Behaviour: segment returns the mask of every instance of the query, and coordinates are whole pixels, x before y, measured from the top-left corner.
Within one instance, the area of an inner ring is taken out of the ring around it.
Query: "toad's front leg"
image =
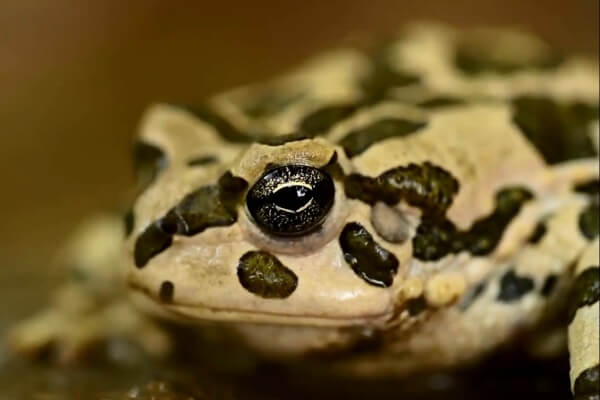
[[[600,352],[599,345],[600,307],[599,300],[600,296],[599,241],[597,235],[582,256],[575,271],[576,275],[569,301],[569,325],[568,329],[571,369],[570,374],[573,393],[576,400],[600,400],[600,369],[599,362]]]
[[[7,343],[9,352],[17,355],[34,358],[44,354],[49,356],[58,363],[71,363],[79,361],[100,344],[106,343],[114,339],[125,340],[140,347],[148,354],[158,356],[166,355],[170,349],[170,340],[160,327],[151,320],[136,311],[128,300],[120,278],[121,246],[123,233],[120,219],[116,216],[106,216],[90,220],[74,235],[67,247],[63,262],[72,266],[69,280],[58,289],[47,307],[33,316],[17,324],[8,334]]]

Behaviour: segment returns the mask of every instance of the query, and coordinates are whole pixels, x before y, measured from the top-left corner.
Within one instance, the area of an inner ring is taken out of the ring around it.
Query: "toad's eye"
[[[303,165],[286,165],[269,170],[258,180],[248,192],[246,200],[248,210],[254,220],[262,230],[268,233],[280,236],[298,236],[308,233],[322,224],[333,204],[335,191],[333,182],[330,176],[319,169]]]

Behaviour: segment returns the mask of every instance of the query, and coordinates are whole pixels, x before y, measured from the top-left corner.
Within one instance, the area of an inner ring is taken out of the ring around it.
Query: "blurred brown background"
[[[44,260],[78,220],[91,212],[120,205],[132,177],[128,156],[129,144],[141,112],[148,103],[158,100],[196,101],[213,92],[270,75],[301,60],[315,51],[335,46],[350,37],[380,35],[394,31],[405,22],[417,19],[443,20],[459,25],[516,25],[538,33],[559,47],[577,51],[596,52],[598,47],[598,0],[555,1],[502,0],[486,1],[313,0],[297,1],[205,1],[115,0],[93,1],[59,0],[2,0],[0,4],[0,122],[3,142],[0,148],[1,215],[0,240],[1,259],[15,261],[14,267]]]

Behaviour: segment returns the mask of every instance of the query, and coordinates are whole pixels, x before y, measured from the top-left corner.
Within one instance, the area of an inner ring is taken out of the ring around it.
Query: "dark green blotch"
[[[309,114],[302,119],[299,124],[299,130],[312,137],[326,132],[339,122],[349,117],[359,109],[359,105],[355,104],[340,104],[338,105],[332,105],[321,108]]]
[[[558,163],[572,159],[594,157],[596,153],[589,132],[589,123],[598,118],[598,106],[581,103],[569,103],[563,104],[555,102],[549,98],[541,97],[523,96],[513,100],[514,112],[513,121],[540,152],[546,161],[551,164]]]
[[[478,75],[486,73],[509,74],[525,70],[547,70],[556,68],[564,61],[564,57],[555,53],[549,53],[542,57],[539,57],[535,60],[519,61],[499,58],[481,48],[472,46],[459,45],[456,50],[454,60],[455,66],[467,75]]]
[[[394,277],[398,267],[398,261],[394,255],[377,244],[373,239],[372,235],[361,225],[357,223],[349,223],[344,228],[339,239],[340,245],[346,261],[351,267],[355,273],[368,283],[375,286],[384,287],[389,287],[393,282]]]
[[[595,197],[590,202],[582,211],[579,216],[579,220],[578,222],[581,233],[588,239],[592,239],[599,235],[600,217],[599,213],[600,209],[600,205],[599,198]]]
[[[515,271],[511,269],[503,275],[500,281],[500,291],[497,297],[499,301],[509,303],[518,300],[529,292],[534,289],[534,283],[533,279],[516,275]]]
[[[158,147],[142,141],[138,141],[134,144],[133,155],[133,159],[137,185],[139,190],[143,190],[149,186],[156,178],[161,171],[167,167],[167,158],[163,151]]]
[[[216,156],[212,155],[207,155],[205,156],[201,156],[194,158],[191,159],[187,161],[187,165],[191,167],[208,165],[211,164],[215,163],[219,160]]]
[[[414,317],[426,310],[427,306],[427,304],[424,296],[422,295],[418,297],[413,299],[408,300],[406,303],[407,310],[410,316]]]
[[[426,126],[426,123],[394,118],[387,118],[375,122],[365,127],[352,131],[338,142],[344,149],[348,157],[353,157],[363,152],[372,145],[383,140],[395,137],[404,137]]]
[[[534,229],[534,230],[528,239],[528,243],[533,244],[537,244],[544,236],[547,232],[547,230],[546,221],[539,221]]]
[[[552,292],[556,286],[556,285],[558,281],[558,276],[553,274],[549,275],[548,275],[544,282],[541,290],[541,294],[545,297],[548,297]]]
[[[600,366],[598,364],[583,371],[582,371],[575,381],[573,389],[575,400],[584,399],[592,400],[600,395]]]
[[[367,177],[357,174],[350,174],[345,181],[345,193],[350,198],[357,199],[372,205],[379,201],[383,202],[389,205],[394,205],[403,200],[407,201],[410,205],[420,208],[427,215],[442,215],[451,204],[454,196],[458,192],[459,186],[458,181],[447,171],[426,161],[423,165],[411,164],[405,167],[399,167],[386,171],[376,178]]]
[[[339,162],[337,152],[334,152],[328,163],[321,168],[321,170],[328,174],[335,180],[339,181],[343,181],[346,177],[342,167]]]
[[[159,298],[162,302],[167,303],[171,303],[173,299],[174,294],[174,290],[175,288],[173,283],[169,281],[164,281],[163,283],[162,281],[159,291]]]
[[[139,268],[144,267],[151,258],[168,248],[172,242],[172,237],[176,234],[190,236],[201,232],[210,227],[232,225],[237,219],[237,207],[247,188],[248,184],[244,179],[233,176],[230,172],[226,172],[219,180],[217,184],[202,187],[187,195],[164,216],[151,224],[146,229],[136,240],[134,252],[135,265]]]
[[[451,253],[457,253],[461,251],[467,251],[474,255],[483,256],[493,251],[502,237],[504,230],[520,210],[523,204],[534,197],[527,189],[515,187],[500,190],[496,195],[496,208],[491,214],[475,221],[469,229],[464,231],[458,230],[454,224],[441,214],[425,214],[413,240],[413,255],[417,258],[424,261],[432,261],[437,260]]]
[[[579,184],[574,187],[575,192],[585,194],[592,196],[596,196],[600,195],[600,180],[598,179],[592,179],[592,180],[585,182]]]
[[[301,99],[304,95],[300,94],[285,94],[275,91],[271,91],[253,99],[252,101],[248,101],[243,107],[243,111],[251,118],[263,118],[275,115],[289,106]]]
[[[179,107],[193,114],[195,117],[212,126],[224,140],[234,143],[250,143],[254,141],[253,135],[248,134],[239,130],[222,116],[208,106],[204,105],[193,106],[179,105]]]
[[[433,97],[433,98],[417,103],[418,106],[423,108],[430,109],[434,109],[452,106],[465,104],[467,102],[463,99],[452,97]]]
[[[421,80],[419,76],[406,72],[395,70],[391,65],[389,61],[389,49],[384,47],[378,50],[372,58],[371,71],[360,83],[364,96],[364,100],[365,104],[373,104],[383,100],[387,97],[389,90],[393,88],[406,86],[419,83]]]
[[[125,233],[125,237],[129,237],[133,231],[135,223],[135,216],[134,212],[132,208],[130,208],[125,214],[123,218]]]
[[[570,295],[568,309],[568,314],[569,322],[572,322],[578,309],[582,307],[591,305],[599,301],[600,297],[600,268],[597,266],[591,266],[578,276],[573,284]]]
[[[242,178],[234,177],[228,172],[221,177],[216,185],[204,186],[187,195],[161,219],[161,225],[166,232],[189,236],[199,233],[210,227],[232,225],[237,219],[237,206],[243,196],[248,185]]]
[[[460,304],[460,308],[463,312],[470,307],[484,292],[487,287],[487,281],[482,281],[470,290],[463,298]]]
[[[148,226],[140,235],[135,242],[134,255],[135,264],[137,268],[143,268],[151,258],[168,248],[172,243],[172,235],[164,231],[159,220]]]
[[[298,279],[294,272],[286,267],[274,256],[263,251],[251,251],[246,253],[242,256],[238,265],[237,272],[238,278],[242,286],[250,292],[264,298],[285,298],[291,295],[295,290],[298,283]]]

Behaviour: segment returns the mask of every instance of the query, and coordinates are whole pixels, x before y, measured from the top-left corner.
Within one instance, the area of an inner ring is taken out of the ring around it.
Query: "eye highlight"
[[[309,166],[292,164],[274,168],[265,173],[254,185],[247,194],[246,201],[249,213],[260,228],[267,233],[279,236],[299,236],[307,233],[315,229],[322,224],[333,204],[335,191],[334,185],[330,176],[321,170]]]

